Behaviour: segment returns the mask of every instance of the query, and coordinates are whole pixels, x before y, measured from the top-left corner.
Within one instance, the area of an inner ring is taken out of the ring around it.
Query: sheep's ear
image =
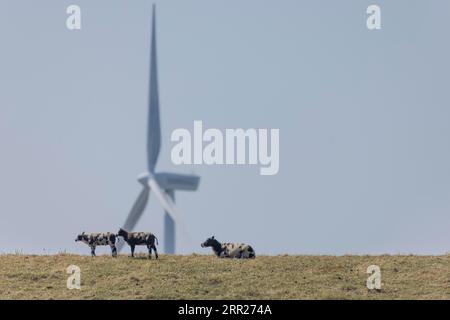
[[[214,235],[213,234],[212,239],[214,239]]]
[[[85,233],[85,231],[83,231],[82,234],[83,236]]]

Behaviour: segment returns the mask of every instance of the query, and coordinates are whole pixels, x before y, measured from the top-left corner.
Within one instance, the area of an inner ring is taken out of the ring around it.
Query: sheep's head
[[[84,231],[83,233],[78,235],[75,240],[75,242],[80,241],[87,240],[87,234],[86,236]]]
[[[213,235],[212,237],[208,238],[205,242],[201,244],[201,247],[205,248],[206,247],[211,247],[215,246],[218,242],[214,237]]]

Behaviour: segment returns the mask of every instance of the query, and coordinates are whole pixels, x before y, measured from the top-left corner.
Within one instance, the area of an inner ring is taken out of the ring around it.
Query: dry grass
[[[260,256],[253,260],[224,260],[209,256],[192,255],[188,256],[160,256],[159,260],[149,260],[142,257],[135,259],[124,256],[114,259],[108,256],[90,257],[64,254],[51,256],[31,256],[19,255],[0,255],[0,299],[450,299],[450,255],[442,256],[287,256]],[[366,287],[367,267],[373,264],[381,266],[383,287],[381,291],[369,291]],[[67,290],[66,285],[67,275],[64,270],[73,263],[81,268],[82,290]]]

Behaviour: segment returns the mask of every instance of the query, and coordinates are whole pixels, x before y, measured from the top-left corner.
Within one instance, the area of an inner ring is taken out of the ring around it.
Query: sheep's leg
[[[135,245],[130,245],[131,249],[131,257],[134,257]]]
[[[113,245],[115,244],[111,245],[112,255],[113,257],[117,257],[117,249],[115,245]]]
[[[91,256],[94,257],[96,256],[95,252],[95,248],[97,248],[93,245],[91,245]]]
[[[154,245],[152,245],[152,247],[155,252],[155,258],[158,259],[158,255],[156,246]]]
[[[151,259],[152,250],[152,246],[150,244],[148,245],[147,246],[149,255],[149,259]]]

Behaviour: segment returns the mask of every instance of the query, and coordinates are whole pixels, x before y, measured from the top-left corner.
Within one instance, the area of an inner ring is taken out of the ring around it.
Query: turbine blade
[[[186,224],[185,224],[184,220],[177,210],[174,202],[170,196],[163,190],[160,187],[155,179],[156,178],[150,178],[148,182],[149,186],[155,194],[156,198],[158,199],[161,204],[163,208],[180,228],[180,229],[188,242],[192,244],[191,238],[187,230]]]
[[[162,190],[154,178],[150,179],[149,179],[148,183],[150,188],[152,189],[163,208],[171,217],[175,222],[176,223],[178,223],[178,215],[176,211],[175,205],[171,198],[167,195],[165,191]]]
[[[136,225],[141,216],[145,209],[149,198],[150,190],[148,187],[144,187],[135,202],[123,226],[123,230],[124,229],[131,232]],[[124,243],[123,241],[118,243],[117,248],[119,252],[122,248],[124,244]]]
[[[197,191],[200,180],[199,176],[192,175],[178,174],[162,172],[154,174],[154,175],[158,183],[162,189],[167,190],[176,190]]]
[[[155,169],[156,164],[159,154],[161,142],[161,130],[160,125],[159,102],[157,68],[157,59],[156,36],[156,12],[155,5],[153,5],[152,37],[151,44],[150,70],[149,97],[148,126],[147,139],[148,167],[148,171],[153,173]]]

